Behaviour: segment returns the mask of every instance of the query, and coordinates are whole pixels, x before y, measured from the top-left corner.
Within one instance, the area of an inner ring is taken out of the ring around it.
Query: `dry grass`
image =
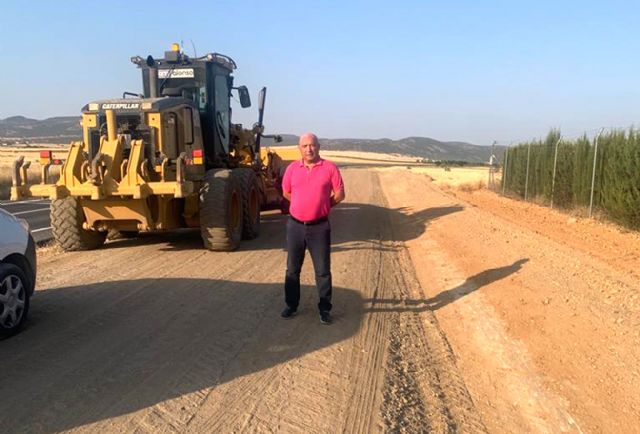
[[[410,168],[412,172],[423,174],[430,177],[433,182],[443,189],[458,189],[464,191],[475,191],[481,189],[486,188],[489,175],[489,171],[488,167],[481,166],[473,167],[452,167],[449,171],[445,171],[444,168],[435,166],[414,166]],[[390,170],[407,170],[406,166],[396,166],[392,167],[378,169],[383,171]],[[500,176],[496,173],[495,181],[498,186],[500,182]]]
[[[53,158],[57,158],[61,159],[66,157],[68,145],[51,145],[34,145],[26,147],[0,147],[0,167],[11,167],[12,163],[20,156],[24,156],[25,160],[29,160],[35,163],[39,160],[39,153],[43,150],[53,150]]]
[[[59,145],[44,145],[42,146],[18,147],[6,147],[0,148],[0,199],[5,200],[9,198],[10,194],[10,188],[12,184],[12,178],[11,174],[13,162],[20,156],[24,156],[26,161],[31,161],[31,165],[28,171],[28,183],[39,183],[41,175],[41,167],[39,163],[39,154],[41,150],[54,150],[53,158],[61,159],[66,158],[67,151],[66,148]],[[56,182],[59,176],[60,166],[52,166],[50,169],[50,178],[49,182]]]
[[[4,200],[9,198],[10,194],[10,188],[12,184],[12,180],[11,175],[9,170],[5,171],[3,169],[5,168],[0,167],[0,199]]]
[[[8,168],[0,167],[0,200],[5,200],[10,198],[10,190],[12,183],[12,179],[10,171],[12,169]],[[32,169],[31,167],[28,173],[28,184],[37,184],[41,182],[40,167],[34,168],[32,163]],[[59,179],[60,171],[60,167],[52,167],[50,168],[49,179],[49,183],[55,183]]]
[[[378,166],[395,165],[417,165],[415,157],[397,154],[387,154],[371,152],[351,151],[343,151],[327,150],[321,149],[320,153],[322,157],[337,163]],[[300,158],[299,150],[297,146],[292,145],[288,146],[266,147],[271,151],[275,152],[279,155],[286,161],[292,161]]]
[[[51,239],[38,244],[37,253],[38,257],[53,256],[64,252],[63,248],[53,239]]]
[[[486,183],[484,180],[480,179],[475,181],[470,182],[466,182],[458,184],[457,189],[466,192],[471,192],[480,190],[486,188]]]
[[[387,154],[370,152],[348,151],[321,151],[321,155],[326,158],[338,163],[350,163],[366,165],[382,165],[380,164],[389,165],[399,165],[416,164],[416,157],[413,157],[396,154]]]

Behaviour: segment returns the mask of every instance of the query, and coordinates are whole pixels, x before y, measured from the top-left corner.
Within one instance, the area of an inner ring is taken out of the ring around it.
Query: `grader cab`
[[[41,184],[27,184],[28,163],[21,158],[13,164],[12,200],[33,196],[51,198],[51,224],[54,237],[65,250],[83,250],[96,248],[103,244],[108,233],[119,232],[127,237],[146,231],[163,231],[184,228],[199,228],[205,246],[212,250],[234,250],[242,239],[252,239],[259,235],[261,209],[278,207],[282,199],[279,189],[280,176],[284,161],[277,153],[261,149],[261,137],[279,137],[263,135],[263,119],[266,88],[260,91],[259,120],[250,130],[232,123],[230,101],[233,90],[238,91],[242,108],[251,106],[250,97],[246,86],[234,87],[232,73],[237,66],[230,57],[215,53],[191,59],[175,44],[161,59],[132,57],[131,61],[142,70],[143,94],[125,92],[121,98],[91,102],[82,108],[82,141],[71,143],[58,182],[47,184],[47,168],[43,168]]]

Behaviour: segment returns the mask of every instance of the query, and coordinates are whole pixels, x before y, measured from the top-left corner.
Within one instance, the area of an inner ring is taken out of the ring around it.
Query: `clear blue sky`
[[[124,90],[141,91],[140,72],[128,60],[133,54],[161,56],[171,43],[183,41],[186,54],[193,54],[192,40],[199,55],[214,51],[231,55],[238,64],[235,83],[249,86],[255,106],[243,111],[236,105],[234,120],[252,124],[257,116],[257,92],[262,85],[268,86],[266,121],[268,131],[297,134],[310,130],[323,137],[394,138],[427,136],[442,140],[465,140],[479,145],[544,136],[550,127],[560,127],[568,136],[603,126],[630,126],[640,121],[640,1],[378,1],[363,2],[335,1],[104,1],[4,1],[0,8],[0,119],[18,114],[35,118],[78,114],[84,102],[121,95]]]

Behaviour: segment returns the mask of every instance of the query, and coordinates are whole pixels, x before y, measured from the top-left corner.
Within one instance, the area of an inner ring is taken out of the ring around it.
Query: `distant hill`
[[[21,116],[15,116],[4,119],[0,119],[0,139],[10,140],[21,139],[26,139],[33,142],[54,143],[58,143],[81,139],[80,116],[56,117],[40,120],[32,119]]]
[[[400,154],[418,158],[424,158],[432,160],[455,160],[481,163],[489,161],[491,148],[486,146],[479,146],[463,142],[444,142],[426,137],[408,137],[399,140],[383,139],[336,139],[320,138],[323,149],[335,150],[371,152],[394,154]],[[64,143],[81,139],[80,116],[56,117],[40,120],[32,119],[21,116],[14,116],[4,119],[0,119],[0,143],[12,143],[18,141],[28,141],[34,143]],[[263,139],[264,146],[273,146],[297,144],[299,137],[291,134],[282,134],[283,139],[282,143],[275,144],[272,139]],[[504,147],[496,147],[496,156],[500,158],[504,152]]]
[[[323,149],[349,151],[373,152],[391,154],[400,154],[418,158],[424,158],[432,160],[454,160],[481,163],[488,162],[491,152],[491,146],[480,146],[464,142],[444,142],[426,137],[408,137],[397,140],[387,139],[337,139],[319,138]],[[284,134],[282,143],[276,144],[270,138],[262,142],[267,146],[273,146],[297,144],[299,137],[294,135]],[[505,148],[497,145],[495,151],[497,157],[501,159]]]

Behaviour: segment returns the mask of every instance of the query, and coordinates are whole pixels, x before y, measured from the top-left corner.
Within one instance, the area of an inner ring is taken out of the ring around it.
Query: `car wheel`
[[[0,335],[6,336],[14,334],[21,330],[25,323],[28,314],[30,297],[28,289],[29,287],[29,282],[23,270],[12,264],[0,264]]]

